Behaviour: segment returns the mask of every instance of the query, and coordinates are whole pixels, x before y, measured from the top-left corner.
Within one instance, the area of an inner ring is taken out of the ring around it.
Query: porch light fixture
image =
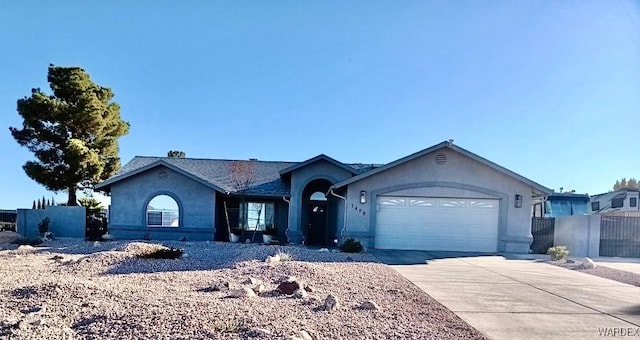
[[[366,191],[362,190],[360,193],[360,203],[362,204],[366,203]]]
[[[522,206],[522,196],[520,195],[515,195],[515,208],[521,208]]]

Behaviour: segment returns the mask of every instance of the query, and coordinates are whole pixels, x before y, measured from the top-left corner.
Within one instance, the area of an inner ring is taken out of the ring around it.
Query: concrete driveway
[[[402,251],[383,251],[375,250],[374,254],[441,303],[488,337],[494,339],[586,339],[619,338],[640,337],[640,288],[530,260],[514,259],[493,255],[455,253]]]

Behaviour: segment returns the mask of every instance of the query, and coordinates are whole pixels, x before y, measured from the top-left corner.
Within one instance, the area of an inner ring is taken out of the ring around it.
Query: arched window
[[[319,191],[315,191],[310,197],[310,200],[313,201],[327,201],[325,194]]]
[[[148,226],[159,227],[179,227],[179,207],[176,201],[171,197],[167,195],[156,195],[149,203],[146,210],[146,218]]]

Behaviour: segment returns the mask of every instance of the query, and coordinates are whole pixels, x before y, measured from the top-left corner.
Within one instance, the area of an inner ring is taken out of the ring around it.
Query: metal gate
[[[555,218],[543,217],[533,217],[531,223],[531,232],[533,237],[533,241],[530,247],[531,253],[538,254],[546,254],[548,249],[554,245],[554,234]]]
[[[625,216],[605,214],[601,215],[599,256],[618,257],[640,257],[640,216]]]

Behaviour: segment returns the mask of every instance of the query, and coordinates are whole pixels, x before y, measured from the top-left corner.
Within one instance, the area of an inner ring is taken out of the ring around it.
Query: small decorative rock
[[[250,335],[256,337],[263,337],[272,336],[272,332],[266,329],[255,327],[257,328],[252,328],[249,332]]]
[[[597,265],[593,260],[588,257],[585,257],[583,261],[582,266],[586,269],[593,269],[597,267]]]
[[[255,297],[257,296],[253,290],[253,289],[247,287],[243,287],[243,288],[232,290],[230,291],[229,296],[234,298],[238,298],[249,297],[247,298]]]
[[[52,240],[56,239],[55,238],[55,235],[51,232],[45,232],[43,235],[43,240],[47,241]]]
[[[310,334],[307,331],[303,330],[302,330],[297,333],[297,334],[292,336],[287,339],[292,340],[313,340],[313,339]]]
[[[254,286],[258,285],[262,283],[262,281],[256,278],[252,277],[251,277],[246,280],[245,280],[244,284],[248,284]]]
[[[112,235],[108,233],[107,233],[103,235],[102,234],[101,239],[106,241],[110,241],[114,239],[113,235]]]
[[[277,254],[273,256],[268,256],[265,261],[267,263],[273,263],[280,262],[280,258]]]
[[[359,306],[359,309],[366,310],[379,310],[380,308],[374,301],[368,300],[364,302]]]
[[[329,252],[329,249],[327,248],[322,248],[318,249],[318,252]]]
[[[330,312],[331,312],[340,308],[340,304],[336,296],[329,294],[326,298],[324,302],[324,310]]]
[[[261,294],[265,292],[267,290],[265,285],[263,283],[259,283],[261,284],[256,285],[253,289],[256,293]]]
[[[300,299],[309,297],[308,296],[308,293],[303,289],[296,289],[298,290],[294,291],[293,296]]]
[[[213,291],[228,291],[230,286],[229,282],[227,281],[217,281],[212,284],[211,289]]]
[[[305,285],[304,288],[305,291],[309,292],[313,292],[315,291],[315,287],[314,289],[313,287],[309,285]]]

